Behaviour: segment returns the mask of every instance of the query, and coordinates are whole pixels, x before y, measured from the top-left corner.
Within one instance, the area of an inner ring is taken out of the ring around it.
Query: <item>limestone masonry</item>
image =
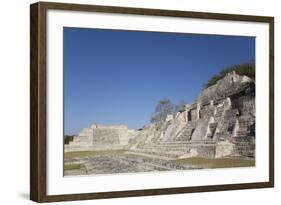
[[[83,129],[81,133],[74,137],[74,140],[65,146],[65,152],[78,151],[124,149],[131,153],[145,155],[152,155],[170,159],[175,159],[193,157],[197,156],[218,158],[227,157],[236,157],[255,158],[255,82],[251,79],[245,76],[238,75],[234,72],[228,74],[214,85],[202,91],[197,100],[192,104],[185,105],[185,110],[174,115],[168,115],[165,122],[150,124],[139,130],[130,130],[125,125],[109,126],[94,124],[89,128]]]

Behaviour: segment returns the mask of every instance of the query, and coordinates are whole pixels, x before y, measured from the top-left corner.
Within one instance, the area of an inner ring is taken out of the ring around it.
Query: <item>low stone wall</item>
[[[228,142],[218,142],[216,148],[216,152],[215,157],[217,158],[228,157],[233,156],[235,152],[234,151],[235,144],[232,143],[227,141]]]
[[[183,158],[194,157],[211,157],[209,158],[215,157],[216,149],[216,144],[215,142],[206,140],[207,141],[203,141],[199,140],[201,141],[187,142],[169,142],[157,144],[148,144],[141,146],[140,146],[135,149],[130,150],[139,153],[143,153],[152,155],[157,156],[167,157],[173,159]]]
[[[86,151],[98,151],[111,150],[115,150],[128,149],[128,147],[127,146],[117,145],[112,146],[110,145],[104,146],[106,145],[101,146],[101,145],[96,146],[94,145],[64,145],[64,152],[69,152]]]
[[[226,141],[218,142],[216,146],[216,158],[229,157],[235,157],[250,158],[254,158],[255,156],[255,138],[253,137],[246,137],[248,138],[242,137],[237,137],[230,140],[231,141]]]

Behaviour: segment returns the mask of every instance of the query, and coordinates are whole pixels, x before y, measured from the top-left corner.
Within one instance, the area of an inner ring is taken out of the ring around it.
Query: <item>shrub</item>
[[[73,141],[74,135],[65,135],[64,138],[64,144],[69,144],[70,141]]]

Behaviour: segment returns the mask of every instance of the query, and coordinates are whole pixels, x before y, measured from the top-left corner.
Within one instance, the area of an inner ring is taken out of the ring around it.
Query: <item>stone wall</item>
[[[134,130],[130,130],[124,125],[108,126],[97,124],[93,124],[90,128],[86,128],[81,131],[83,132],[79,133],[79,135],[74,137],[74,140],[67,145],[65,145],[65,151],[89,151],[93,150],[114,149],[120,149],[124,148],[128,146],[129,140],[133,137],[135,132]]]
[[[215,108],[212,104],[211,106],[211,103],[209,103],[207,104],[202,106],[200,112],[200,117],[206,119],[208,119],[214,115]]]
[[[195,108],[191,109],[189,112],[191,117],[190,121],[198,120],[197,119],[197,109]]]
[[[120,143],[119,136],[119,130],[107,128],[95,128],[97,129],[93,129],[93,133],[92,142],[93,145],[100,145],[100,146],[109,144],[114,145],[116,145]]]

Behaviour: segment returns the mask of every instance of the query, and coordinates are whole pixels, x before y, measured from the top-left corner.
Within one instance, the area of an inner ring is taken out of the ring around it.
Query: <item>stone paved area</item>
[[[64,173],[65,176],[74,175],[83,175],[102,174],[125,173],[147,172],[156,171],[186,170],[191,169],[199,169],[204,167],[188,165],[182,165],[178,163],[173,162],[164,158],[162,159],[147,155],[138,155],[127,153],[116,155],[103,155],[87,157],[83,157],[65,158],[65,165],[70,164],[82,164],[81,169],[65,170]]]

